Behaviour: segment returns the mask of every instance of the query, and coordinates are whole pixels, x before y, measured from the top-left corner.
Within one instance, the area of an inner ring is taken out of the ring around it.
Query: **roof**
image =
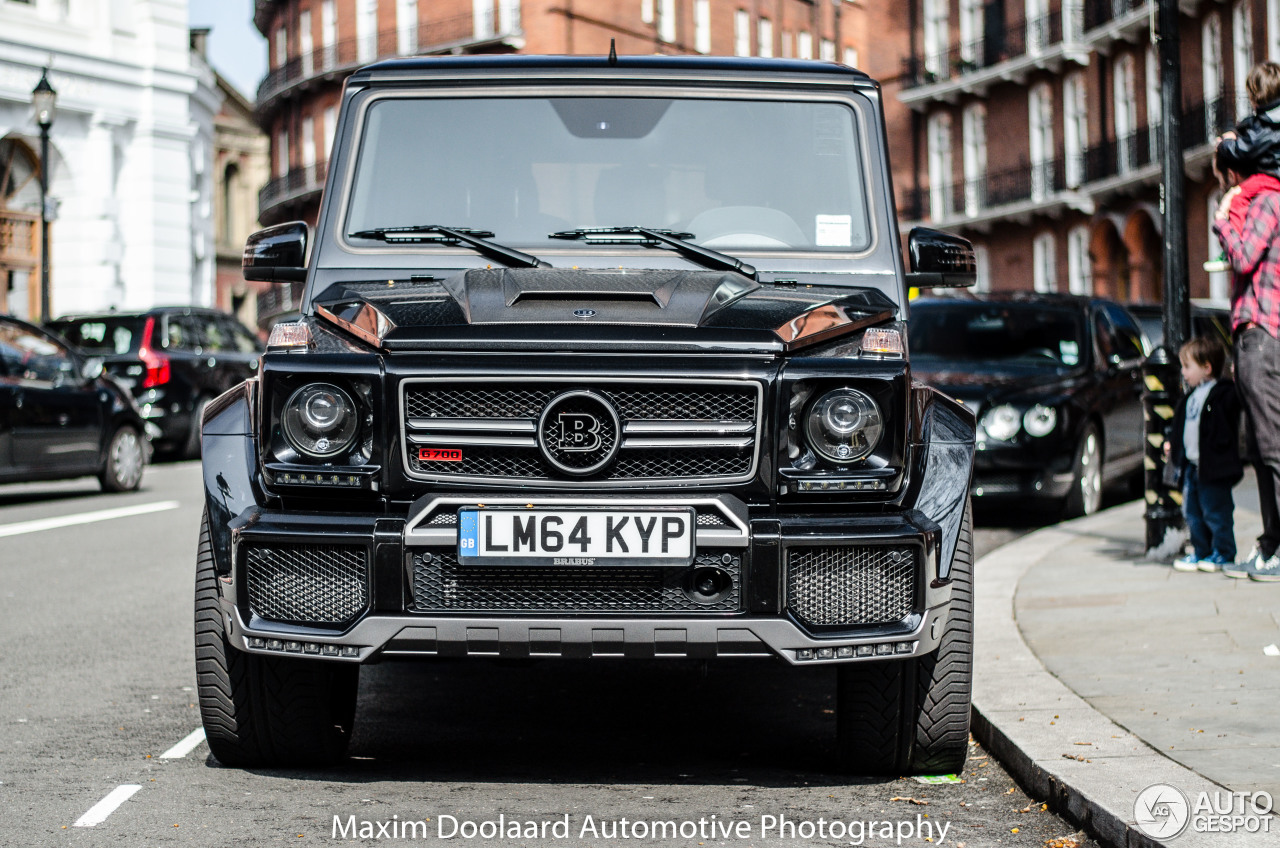
[[[532,73],[566,72],[587,75],[594,71],[603,76],[627,77],[639,73],[702,73],[718,75],[733,74],[756,77],[786,74],[818,77],[827,83],[842,79],[853,85],[874,86],[874,81],[865,73],[841,64],[821,61],[746,57],[696,56],[619,55],[613,63],[605,55],[577,56],[503,54],[471,54],[473,55],[421,56],[385,60],[365,67],[352,74],[351,81],[357,83],[384,78],[402,79],[420,74],[437,74],[451,71],[469,73],[486,71],[498,73],[506,72],[527,76]]]

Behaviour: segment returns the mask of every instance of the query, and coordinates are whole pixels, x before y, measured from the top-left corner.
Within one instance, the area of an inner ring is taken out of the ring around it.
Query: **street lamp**
[[[48,238],[49,234],[48,207],[49,131],[54,121],[57,94],[48,80],[48,68],[46,67],[32,94],[32,102],[37,123],[40,128],[41,138],[41,157],[40,161],[41,271],[40,291],[41,305],[41,321],[50,321],[49,260]]]

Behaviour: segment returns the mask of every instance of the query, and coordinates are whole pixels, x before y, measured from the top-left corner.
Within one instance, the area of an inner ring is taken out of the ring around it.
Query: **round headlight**
[[[1037,404],[1025,413],[1022,420],[1023,427],[1030,436],[1041,437],[1050,434],[1056,425],[1057,414],[1054,407]]]
[[[850,462],[864,458],[872,452],[881,438],[884,428],[881,411],[874,401],[863,392],[852,389],[839,389],[824,394],[813,404],[807,417],[806,432],[809,443],[817,453],[829,460],[839,463]]]
[[[1021,416],[1016,409],[1008,405],[1003,405],[992,408],[984,415],[982,421],[982,428],[989,438],[998,441],[1010,441],[1017,435],[1020,425]]]
[[[316,458],[328,458],[340,454],[351,446],[357,434],[358,420],[355,406],[349,395],[337,386],[323,383],[313,383],[300,388],[293,393],[285,404],[282,417],[283,432],[290,445],[302,454]]]

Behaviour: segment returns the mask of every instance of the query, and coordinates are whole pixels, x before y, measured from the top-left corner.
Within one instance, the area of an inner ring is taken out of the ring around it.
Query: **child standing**
[[[1207,337],[1195,337],[1183,345],[1179,353],[1182,375],[1190,389],[1177,406],[1167,444],[1171,460],[1181,471],[1184,513],[1194,551],[1173,564],[1176,570],[1213,572],[1234,561],[1236,554],[1234,533],[1232,488],[1244,475],[1237,447],[1240,407],[1232,380],[1222,378],[1227,352],[1219,340]]]

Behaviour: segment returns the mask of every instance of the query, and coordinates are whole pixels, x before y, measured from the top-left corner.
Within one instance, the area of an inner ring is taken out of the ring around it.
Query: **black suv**
[[[962,239],[919,229],[910,236],[911,272],[903,267],[878,84],[835,63],[712,58],[489,56],[394,60],[358,71],[347,82],[314,245],[304,224],[283,224],[254,235],[244,251],[247,279],[307,281],[301,321],[275,327],[259,375],[211,403],[203,427],[206,503],[196,574],[197,674],[207,739],[218,760],[247,766],[330,761],[341,756],[352,728],[359,666],[383,658],[769,658],[799,667],[838,666],[838,765],[857,772],[951,772],[963,766],[968,743],[972,577],[969,496],[975,417],[962,405],[912,380],[905,343],[908,287],[972,284],[973,251]]]
[[[147,420],[158,426],[157,451],[185,456],[199,456],[201,412],[210,400],[254,375],[264,346],[257,337],[231,316],[218,310],[194,307],[159,307],[140,313],[109,312],[100,314],[63,316],[48,325],[90,356],[101,357],[109,374],[132,391]]]

